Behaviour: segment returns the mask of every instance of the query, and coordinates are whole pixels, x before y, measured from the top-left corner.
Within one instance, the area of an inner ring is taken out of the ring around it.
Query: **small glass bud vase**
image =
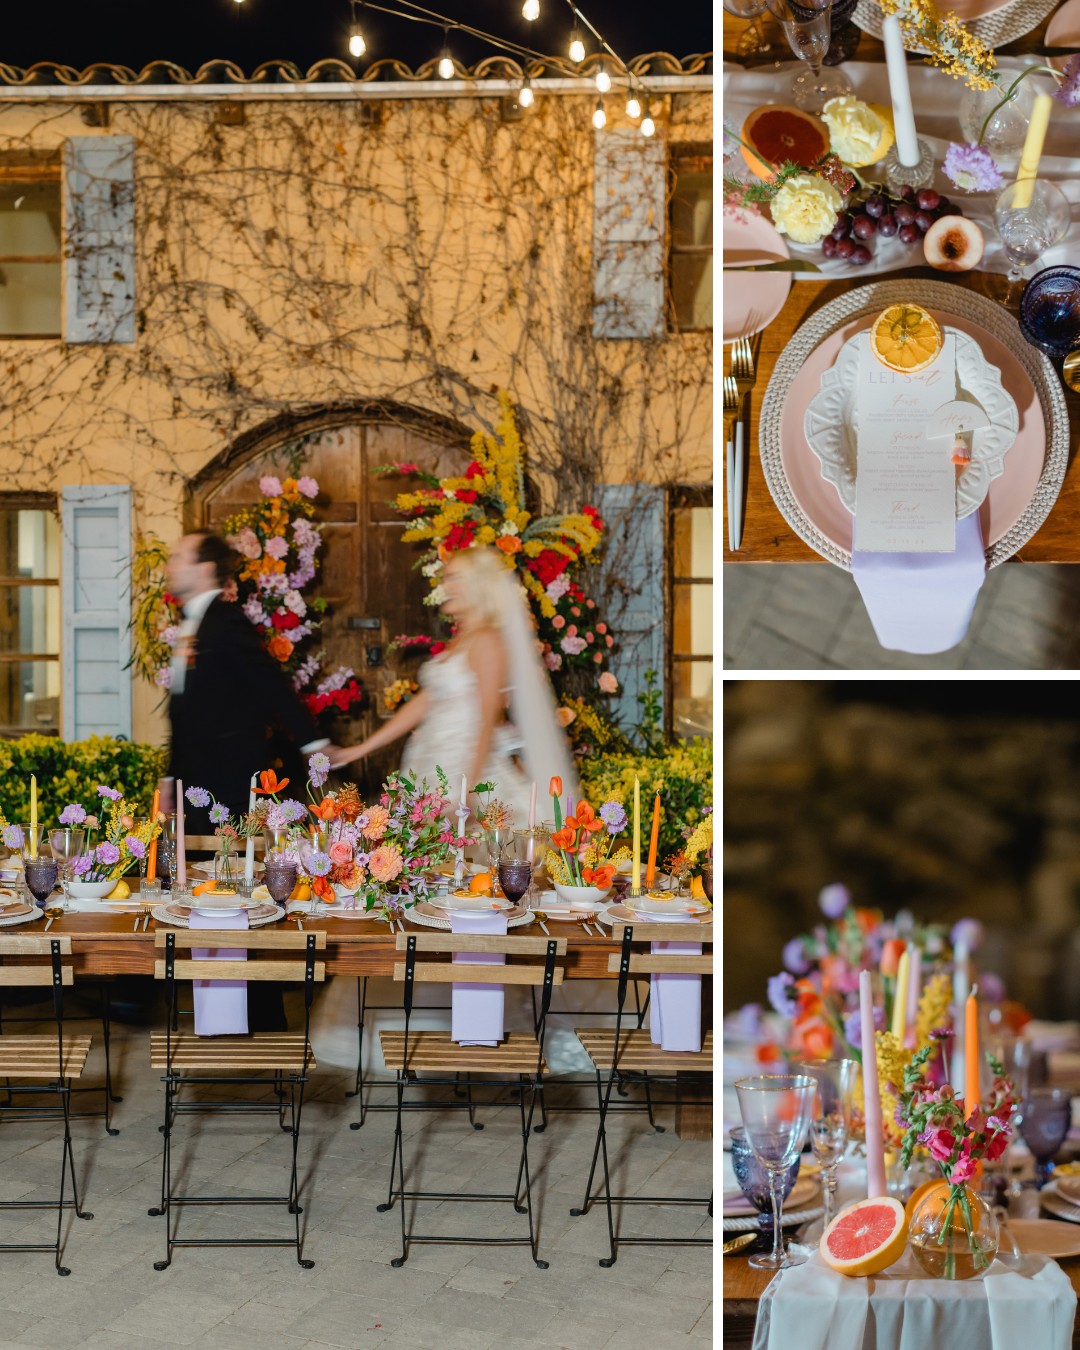
[[[943,1183],[930,1190],[917,1207],[909,1228],[909,1242],[914,1256],[924,1271],[932,1277],[959,1280],[979,1277],[989,1269],[997,1254],[1000,1237],[998,1221],[988,1203],[969,1186]]]
[[[898,194],[901,186],[908,185],[917,190],[931,185],[934,177],[935,164],[934,151],[921,137],[916,139],[920,158],[915,166],[905,166],[900,163],[897,147],[895,143],[890,148],[882,162],[888,187],[894,194]]]
[[[215,883],[218,888],[235,888],[238,875],[237,858],[235,854],[230,851],[223,851],[214,856],[214,867]]]

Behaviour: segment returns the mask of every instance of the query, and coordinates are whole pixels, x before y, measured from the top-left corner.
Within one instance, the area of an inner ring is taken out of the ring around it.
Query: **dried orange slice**
[[[941,327],[929,312],[917,304],[901,303],[889,307],[875,320],[870,332],[871,347],[877,359],[890,369],[905,373],[912,373],[923,369],[933,361],[941,350],[943,339]]]

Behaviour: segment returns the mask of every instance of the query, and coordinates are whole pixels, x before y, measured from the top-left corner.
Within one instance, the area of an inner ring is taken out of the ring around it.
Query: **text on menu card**
[[[955,551],[955,470],[941,440],[930,438],[932,413],[956,397],[955,336],[946,332],[940,353],[931,364],[914,375],[889,370],[872,353],[868,335],[861,336],[856,394],[857,446],[857,475],[855,547],[863,551],[944,553]]]

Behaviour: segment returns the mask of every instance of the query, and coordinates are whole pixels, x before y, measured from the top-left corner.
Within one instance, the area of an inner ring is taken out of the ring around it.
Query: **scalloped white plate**
[[[957,398],[980,405],[991,423],[975,435],[971,462],[957,476],[956,515],[959,520],[975,512],[985,499],[992,481],[1004,473],[1004,457],[1014,442],[1020,425],[1017,404],[1003,387],[1000,370],[986,359],[974,337],[948,325],[943,330],[956,336]],[[867,341],[865,331],[845,341],[834,365],[823,373],[820,389],[807,406],[804,422],[806,442],[820,462],[822,477],[834,485],[847,511],[856,514],[856,438],[858,421],[854,390],[857,379],[860,346]],[[942,455],[951,454],[949,439],[942,437]]]

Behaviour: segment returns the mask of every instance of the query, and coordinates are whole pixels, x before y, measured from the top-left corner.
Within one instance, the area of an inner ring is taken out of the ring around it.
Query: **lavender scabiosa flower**
[[[105,785],[99,785],[96,790],[99,796],[110,801],[116,801],[121,799],[122,795],[120,791]]]
[[[59,816],[59,823],[64,826],[75,826],[84,822],[86,818],[86,812],[80,803],[71,803],[63,809]]]
[[[309,757],[309,780],[313,787],[320,787],[326,782],[330,769],[330,759],[324,752],[316,752]]]
[[[314,852],[307,855],[306,864],[311,875],[318,877],[326,876],[331,869],[332,863],[328,855],[321,852]]]
[[[227,806],[221,803],[216,803],[210,808],[209,817],[212,822],[217,825],[223,825],[227,822],[229,814]]]
[[[953,184],[962,190],[972,192],[994,191],[1003,185],[1004,179],[990,152],[978,143],[957,144],[952,142],[947,150],[943,165],[943,171]]]
[[[769,978],[767,985],[767,993],[770,1004],[777,1013],[786,1017],[794,1016],[797,1005],[790,992],[794,989],[794,980],[792,975],[787,972],[782,972]]]
[[[600,818],[604,823],[610,835],[615,836],[625,829],[627,824],[627,814],[625,809],[619,801],[611,800],[602,805],[599,812]]]
[[[979,921],[969,918],[958,921],[954,926],[951,933],[951,942],[954,948],[959,943],[963,943],[969,952],[976,950],[981,946],[984,935],[984,930],[982,925]]]
[[[185,797],[191,805],[196,808],[204,808],[209,805],[211,799],[210,794],[206,789],[199,787],[189,787],[185,792]]]
[[[841,884],[835,883],[823,887],[819,894],[819,906],[826,917],[830,919],[839,919],[851,904],[850,890]]]
[[[1054,91],[1054,96],[1067,107],[1074,108],[1080,106],[1080,53],[1076,53],[1069,58],[1062,71],[1063,79],[1057,90]]]
[[[805,974],[809,968],[809,962],[806,957],[802,941],[798,938],[793,938],[784,946],[782,956],[783,965],[787,970],[796,975]]]
[[[24,843],[24,836],[22,828],[16,824],[9,824],[4,827],[3,832],[3,844],[10,850],[18,850],[22,848]]]

